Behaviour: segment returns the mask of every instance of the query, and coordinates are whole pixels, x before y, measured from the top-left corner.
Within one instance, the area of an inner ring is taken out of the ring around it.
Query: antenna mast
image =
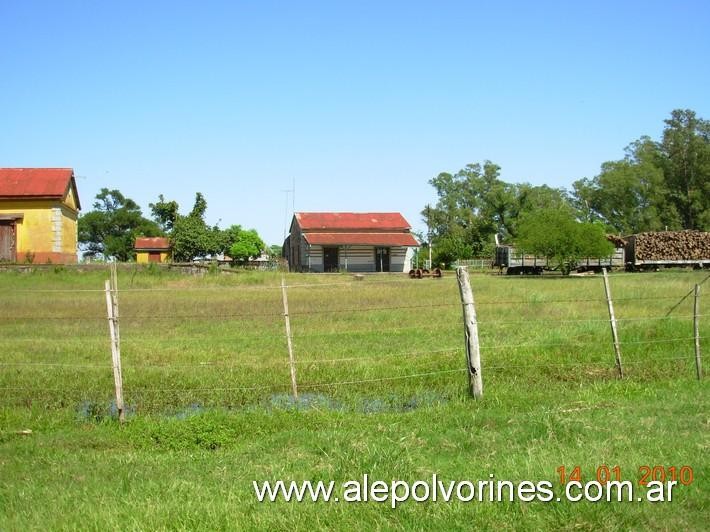
[[[283,240],[285,241],[288,231],[288,205],[289,193],[291,193],[292,205],[292,213],[295,213],[295,178],[293,178],[292,185],[292,189],[285,189],[281,191],[285,193],[284,221]]]

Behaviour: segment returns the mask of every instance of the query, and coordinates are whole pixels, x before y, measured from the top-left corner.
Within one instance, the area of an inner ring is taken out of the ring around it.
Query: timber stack
[[[634,257],[636,261],[700,261],[710,259],[710,232],[691,230],[677,231],[651,232],[640,233],[626,237],[627,243],[627,257]]]
[[[607,241],[611,242],[613,244],[615,248],[622,248],[626,246],[627,245],[627,241],[622,236],[618,235],[611,234],[607,234],[606,237]]]

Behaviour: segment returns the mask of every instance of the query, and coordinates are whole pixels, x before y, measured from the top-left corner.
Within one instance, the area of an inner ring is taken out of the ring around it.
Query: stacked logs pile
[[[640,233],[627,238],[634,243],[635,259],[654,261],[667,260],[671,261],[678,260],[695,260],[710,259],[710,232],[690,230],[679,231],[652,232]]]
[[[620,236],[619,236],[612,234],[607,234],[606,237],[607,241],[611,242],[613,244],[615,248],[622,248],[627,245],[627,240]]]

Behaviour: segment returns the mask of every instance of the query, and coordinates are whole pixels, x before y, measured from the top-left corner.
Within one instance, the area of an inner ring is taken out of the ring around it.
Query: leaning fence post
[[[480,351],[477,322],[473,293],[471,287],[468,272],[466,268],[462,266],[457,268],[457,277],[460,293],[463,312],[464,332],[467,359],[467,363],[469,382],[469,389],[472,396],[477,399],[481,398],[483,394],[483,390],[481,370]]]
[[[125,414],[123,400],[120,345],[117,314],[118,316],[117,302],[114,298],[114,294],[112,294],[112,284],[111,280],[105,280],[105,291],[109,328],[111,340],[112,363],[114,379],[116,403],[120,423],[125,422]]]
[[[284,275],[281,279],[282,296],[284,311],[284,315],[286,335],[288,349],[291,381],[294,400],[298,400],[296,373],[295,361],[293,349],[290,322],[286,285]]]
[[[702,369],[700,345],[699,326],[699,318],[700,316],[699,311],[700,289],[700,285],[696,284],[694,288],[694,333],[695,355],[696,371],[698,380],[702,380]]]
[[[606,268],[602,268],[605,291],[607,302],[614,348],[615,352],[615,360],[618,371],[619,377],[623,379],[623,373],[621,357],[620,345],[618,337],[617,324],[614,311],[613,303],[610,290]]]

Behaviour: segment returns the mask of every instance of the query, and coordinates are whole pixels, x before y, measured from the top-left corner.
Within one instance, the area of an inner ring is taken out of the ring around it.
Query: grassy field
[[[102,272],[49,271],[0,275],[0,529],[407,529],[536,528],[702,530],[708,521],[708,385],[695,379],[692,334],[692,298],[681,299],[708,274],[688,271],[612,275],[610,279],[618,318],[625,379],[617,379],[602,280],[599,276],[572,278],[511,278],[473,274],[482,348],[484,399],[474,402],[467,393],[459,296],[455,278],[412,280],[397,276],[367,276],[360,282],[347,275],[286,275],[300,399],[291,398],[279,273],[244,273],[198,278],[154,270],[119,271],[122,360],[128,422],[122,427],[116,421]],[[385,503],[258,503],[253,493],[252,480],[358,480],[366,473],[375,480],[427,480],[435,473],[445,480],[551,480],[559,488],[557,468],[579,465],[586,481],[603,465],[619,466],[623,480],[639,481],[641,466],[693,467],[694,483],[679,487],[670,503],[408,502],[393,510]],[[702,348],[707,352],[710,318],[701,317]]]

